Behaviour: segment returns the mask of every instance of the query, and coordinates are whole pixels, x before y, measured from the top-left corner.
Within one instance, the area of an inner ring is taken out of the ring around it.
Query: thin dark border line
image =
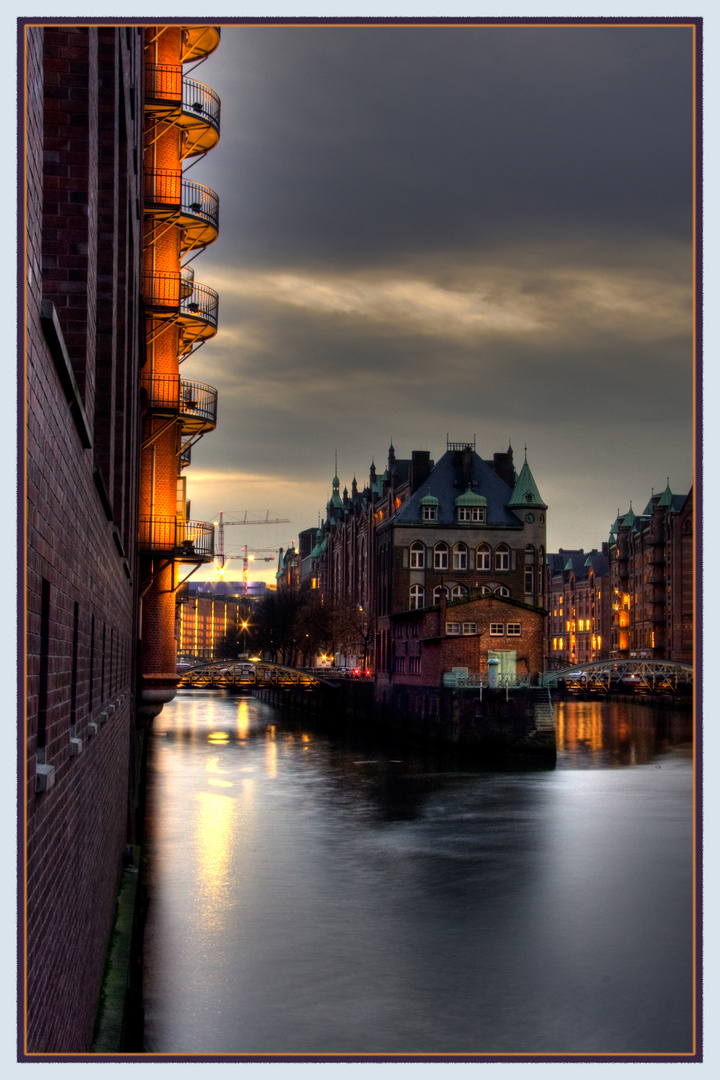
[[[693,1052],[674,1054],[546,1054],[541,1052],[498,1054],[356,1054],[335,1056],[332,1052],[316,1054],[253,1054],[240,1056],[221,1054],[36,1054],[27,1052],[18,1060],[39,1061],[115,1061],[122,1062],[179,1061],[218,1061],[258,1062],[337,1061],[477,1062],[542,1060],[550,1062],[667,1062],[702,1061],[702,710],[702,533],[697,524],[702,522],[702,147],[702,17],[496,17],[421,17],[354,17],[192,18],[192,24],[263,26],[357,27],[386,26],[409,27],[568,27],[684,27],[693,29],[694,174],[693,211],[694,279],[693,293],[694,315],[693,407],[695,472],[693,485],[694,571],[694,725],[693,758],[694,762],[693,853],[696,863],[694,878],[694,936],[693,963],[696,968],[693,995]],[[18,414],[24,423],[18,426],[18,543],[22,540],[17,576],[24,603],[18,605],[18,703],[23,719],[22,731],[18,725],[18,740],[25,734],[26,610],[27,456],[24,436],[27,414],[27,326],[26,321],[27,261],[26,234],[18,219],[18,278],[24,285],[18,292],[18,348],[23,378],[18,380]],[[24,28],[58,25],[142,26],[161,22],[168,25],[187,24],[188,16],[144,18],[88,18],[63,16],[52,18],[18,17],[18,107],[24,116],[27,53]],[[18,755],[18,790],[24,793],[23,814],[18,816],[18,830],[22,847],[22,875],[18,875],[18,895],[26,915],[27,794],[23,744]],[[18,191],[22,183],[23,225],[26,220],[26,123],[18,137],[19,150],[17,167]],[[23,956],[23,991],[27,985],[25,919],[18,929],[18,954]],[[18,996],[18,1011],[26,1009],[25,994]]]

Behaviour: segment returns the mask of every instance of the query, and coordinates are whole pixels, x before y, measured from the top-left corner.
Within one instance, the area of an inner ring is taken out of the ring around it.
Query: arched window
[[[448,587],[441,585],[439,585],[434,588],[433,595],[433,603],[437,604],[440,602],[443,590],[444,590],[446,598],[448,597]]]
[[[419,585],[413,585],[410,590],[410,610],[417,609],[424,607],[424,588]]]
[[[436,545],[434,549],[434,569],[448,569],[448,548],[447,544],[441,542]]]
[[[495,571],[508,571],[510,567],[510,555],[508,547],[506,545],[502,544],[495,549]]]
[[[510,597],[510,590],[505,586],[500,586],[494,590],[496,594],[505,597]]]
[[[451,587],[451,592],[450,594],[452,599],[457,599],[468,595],[468,590],[465,586],[461,585],[455,585]]]
[[[477,570],[491,570],[491,550],[489,545],[483,543],[478,546],[477,551]]]
[[[410,567],[413,569],[423,569],[425,565],[425,546],[419,541],[415,541],[410,548]]]
[[[453,550],[453,570],[466,570],[468,563],[467,546],[463,543],[457,543]]]
[[[525,558],[525,564],[530,565],[534,564],[535,554],[535,550],[532,544],[527,544],[524,550]]]

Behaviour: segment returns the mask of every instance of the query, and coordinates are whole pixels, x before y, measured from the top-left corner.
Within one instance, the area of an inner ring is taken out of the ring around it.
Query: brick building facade
[[[142,149],[142,36],[138,29],[69,27],[27,27],[26,170],[27,247],[26,252],[25,458],[26,638],[25,806],[26,822],[26,1037],[30,1053],[89,1049],[125,845],[135,832],[133,789],[139,750],[135,714],[137,542],[138,387],[142,348],[140,311],[141,179],[132,165]]]
[[[220,40],[215,27],[52,26],[41,21],[24,26],[25,274],[25,354],[19,382],[24,396],[19,503],[24,557],[24,601],[20,606],[26,649],[20,664],[26,704],[20,731],[20,753],[24,768],[24,936],[21,963],[24,1013],[19,1042],[28,1054],[89,1052],[126,846],[138,838],[138,783],[146,722],[175,691],[175,595],[181,574],[212,556],[212,535],[189,521],[178,463],[189,459],[189,443],[214,425],[214,392],[202,384],[178,379],[177,363],[213,332],[218,299],[195,285],[179,258],[214,238],[213,196],[181,176],[181,161],[205,152],[217,137],[216,101],[182,76],[182,64],[200,61]],[[161,240],[157,224],[173,217]]]
[[[446,679],[459,671],[466,677],[488,681],[489,661],[496,661],[493,673],[501,684],[536,680],[543,670],[545,610],[489,593],[447,601],[442,593],[438,605],[394,614],[392,622],[393,685],[439,687],[452,684]]]
[[[397,459],[393,445],[389,448],[386,471],[379,477],[373,461],[367,486],[360,492],[356,480],[341,494],[336,473],[324,523],[316,530],[307,530],[278,580],[280,589],[291,581],[319,590],[327,603],[353,605],[362,615],[362,635],[354,654],[366,656],[365,640],[370,639],[369,664],[381,684],[394,678],[394,615],[434,607],[443,597],[449,601],[483,595],[511,598],[531,608],[542,609],[545,583],[546,504],[542,500],[526,459],[518,475],[514,465],[512,448],[485,461],[476,453],[474,443],[449,443],[436,465],[427,451],[413,451],[411,459]]]
[[[546,627],[546,646],[547,668],[558,669],[595,662],[609,658],[611,642],[611,596],[608,545],[603,543],[602,551],[563,550],[548,555],[546,573],[546,594],[549,614]]]
[[[625,514],[619,514],[611,529],[609,541],[610,579],[612,598],[611,656],[615,658],[634,657],[694,663],[694,535],[693,490],[686,495],[673,495],[669,483],[661,495],[653,494],[642,514],[635,514],[631,506]]]

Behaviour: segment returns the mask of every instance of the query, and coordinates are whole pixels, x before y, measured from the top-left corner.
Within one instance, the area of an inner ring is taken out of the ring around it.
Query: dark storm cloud
[[[237,28],[226,30],[225,43],[232,37],[236,63],[223,62],[223,113],[225,158],[238,182],[237,219],[244,263],[373,263],[392,259],[398,249],[419,253],[435,247],[488,250],[526,238],[567,236],[580,227],[686,236],[691,214],[692,132],[691,31],[666,28],[574,28]]]
[[[478,452],[487,458],[512,442],[520,463],[524,446],[548,510],[549,546],[599,546],[620,506],[642,501],[670,475],[675,492],[688,490],[692,461],[692,39],[688,28],[648,27],[319,27],[225,26],[219,50],[196,74],[222,97],[221,143],[189,175],[220,192],[220,238],[195,264],[196,276],[220,292],[220,333],[187,363],[186,374],[219,388],[219,429],[193,449],[192,494],[196,515],[211,518],[223,506],[268,507],[292,520],[293,534],[324,516],[337,451],[341,490],[356,476],[362,488],[372,459],[382,470],[391,437],[399,458],[421,448],[440,458],[446,439],[477,439]],[[290,537],[260,530],[248,539],[263,547]]]

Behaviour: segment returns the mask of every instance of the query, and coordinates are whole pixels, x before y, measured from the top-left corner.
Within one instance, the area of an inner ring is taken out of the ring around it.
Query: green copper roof
[[[508,507],[521,507],[532,506],[547,509],[547,505],[542,500],[527,461],[523,465],[508,503]]]
[[[658,503],[658,507],[667,508],[672,507],[673,495],[668,482],[666,488]]]
[[[458,496],[455,500],[455,506],[487,506],[487,499],[483,496],[473,492],[469,485],[465,492]]]
[[[420,505],[439,505],[439,500],[435,497],[428,493],[427,495],[420,499]]]

